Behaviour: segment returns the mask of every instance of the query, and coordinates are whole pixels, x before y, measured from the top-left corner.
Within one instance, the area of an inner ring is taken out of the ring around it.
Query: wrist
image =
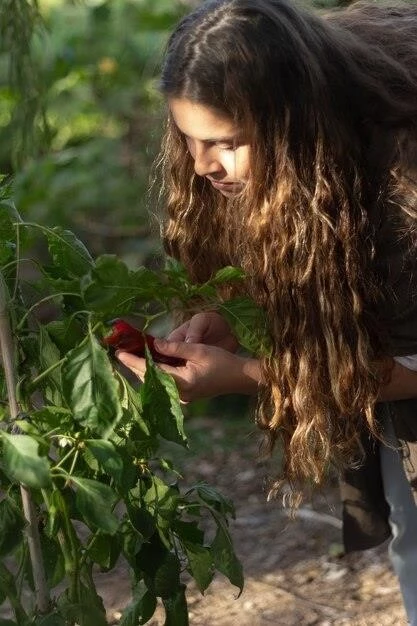
[[[247,395],[257,395],[259,387],[261,383],[261,374],[260,361],[254,358],[242,357],[238,357],[240,360],[240,368],[238,368],[238,375],[235,382],[235,392]]]

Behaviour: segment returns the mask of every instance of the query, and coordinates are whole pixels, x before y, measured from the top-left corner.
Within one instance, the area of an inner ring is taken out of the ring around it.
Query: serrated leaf
[[[60,277],[65,279],[77,277],[78,278],[83,276],[89,272],[93,264],[92,257],[85,246],[71,231],[62,229],[61,227],[55,227],[48,230],[46,237],[48,242],[48,246],[54,265],[56,271],[59,271]]]
[[[119,315],[128,313],[139,298],[143,298],[145,302],[153,301],[161,286],[160,278],[154,272],[143,267],[139,268],[135,271],[130,271],[122,261],[113,255],[103,255],[97,259],[94,267],[83,285],[83,296],[87,308],[94,311],[103,318],[108,317],[114,318]]]
[[[112,509],[117,500],[117,495],[108,485],[89,479],[72,476],[71,479],[77,486],[75,502],[78,510],[81,514],[87,524],[92,526],[112,535],[118,530],[119,522]]]
[[[168,374],[154,365],[147,349],[147,366],[143,384],[140,389],[140,395],[142,402],[142,412],[145,422],[151,425],[151,432],[160,434],[165,439],[187,447],[187,440],[183,426],[184,420],[179,398],[178,390],[173,378]]]
[[[139,626],[147,623],[153,615],[156,609],[156,595],[149,591],[143,581],[140,581],[133,590],[133,600],[123,612],[122,616],[119,623],[119,626]]]
[[[94,336],[90,332],[87,342],[69,352],[67,360],[62,368],[63,395],[76,420],[104,438],[109,434],[122,415],[122,408],[119,400],[117,383],[112,371],[105,349],[101,347]]]
[[[88,439],[84,441],[86,447],[92,454],[106,473],[116,480],[116,482],[120,482],[123,472],[123,461],[116,448],[113,443],[107,440],[97,439]]]
[[[242,297],[223,302],[218,309],[219,313],[224,316],[226,320],[230,325],[240,344],[249,351],[260,356],[270,354],[271,349],[271,345],[265,313],[251,300],[247,298]]]
[[[3,469],[10,478],[27,486],[37,488],[44,488],[50,486],[50,470],[47,458],[39,456],[39,443],[27,435],[11,435],[1,432],[1,437],[3,441]]]

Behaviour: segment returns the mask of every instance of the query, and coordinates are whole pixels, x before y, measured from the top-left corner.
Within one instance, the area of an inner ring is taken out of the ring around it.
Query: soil
[[[190,581],[187,593],[191,626],[374,626],[403,626],[406,622],[398,585],[387,555],[387,544],[362,553],[342,555],[340,509],[337,484],[330,485],[312,502],[303,502],[295,521],[290,519],[278,500],[267,503],[263,485],[270,468],[264,463],[256,462],[258,442],[252,427],[242,428],[242,419],[224,422],[218,416],[211,418],[192,418],[187,427],[196,448],[183,463],[183,474],[190,484],[196,480],[204,480],[234,501],[237,519],[230,524],[236,552],[243,565],[245,580],[244,592],[239,597],[236,589],[223,576],[218,575],[203,597]],[[112,575],[98,576],[99,592],[104,596],[110,622],[117,625],[120,612],[129,600],[129,583],[121,565]],[[158,609],[148,626],[162,626],[164,622],[163,611]]]

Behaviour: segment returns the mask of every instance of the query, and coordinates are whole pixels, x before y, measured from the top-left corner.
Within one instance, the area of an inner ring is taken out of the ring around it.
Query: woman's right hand
[[[188,320],[170,333],[167,338],[168,341],[176,342],[199,343],[213,346],[221,348],[230,352],[236,352],[239,346],[238,342],[225,319],[218,313],[214,311],[208,311],[195,314]]]

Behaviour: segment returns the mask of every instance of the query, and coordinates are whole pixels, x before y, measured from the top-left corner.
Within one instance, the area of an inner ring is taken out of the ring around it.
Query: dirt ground
[[[225,425],[217,418],[193,418],[187,428],[193,432],[197,450],[184,463],[184,475],[190,484],[196,480],[204,480],[232,499],[236,508],[236,520],[230,524],[236,551],[243,565],[245,580],[244,592],[237,599],[237,590],[222,576],[218,575],[203,597],[190,582],[187,593],[191,626],[381,626],[403,626],[406,621],[397,582],[388,559],[386,545],[361,553],[345,556],[341,552],[341,529],[337,485],[331,486],[312,502],[303,504],[295,521],[290,520],[278,501],[267,503],[263,487],[268,468],[264,463],[256,462],[257,436],[242,431],[240,420],[233,425]],[[110,578],[108,574],[99,579],[99,591],[104,596],[110,622],[117,625],[121,609],[129,602],[129,585],[121,566]],[[163,612],[159,610],[148,624],[152,626],[164,625]]]

